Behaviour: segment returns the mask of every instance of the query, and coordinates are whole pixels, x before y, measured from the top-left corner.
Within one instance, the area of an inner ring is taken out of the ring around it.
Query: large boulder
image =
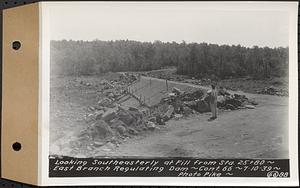
[[[169,104],[168,109],[163,116],[163,118],[166,122],[168,120],[172,117],[174,110],[174,108],[171,104],[170,106]]]
[[[129,107],[128,110],[131,111],[139,111],[137,108],[133,107]]]
[[[146,123],[146,127],[151,130],[154,130],[156,127],[155,123],[151,122],[152,121],[147,121]]]
[[[100,83],[100,85],[104,85],[108,83],[108,81],[104,79],[105,80],[101,80]]]
[[[184,91],[181,91],[179,88],[173,87],[172,92],[176,94],[176,95],[180,95],[184,93]]]
[[[102,115],[105,113],[104,110],[97,110],[95,113],[95,119],[97,120],[102,119]]]
[[[89,126],[88,130],[88,134],[94,139],[106,139],[113,136],[113,131],[110,127],[106,122],[102,120],[99,120]]]
[[[258,101],[257,103],[254,99],[248,99],[248,103],[252,105],[258,105]]]
[[[151,116],[153,117],[148,118],[148,121],[155,123],[157,121],[155,116]]]
[[[116,128],[117,132],[121,135],[124,135],[126,132],[126,127],[122,125],[118,125]]]
[[[108,94],[109,99],[110,98],[114,98],[115,96],[116,95],[112,92]]]
[[[118,119],[113,119],[110,123],[110,127],[114,129],[121,125],[121,126],[125,126],[126,128],[126,124],[120,120]]]
[[[226,100],[230,98],[229,97],[225,95],[223,95],[225,96],[221,95],[217,97],[217,107],[220,108],[225,108],[226,104]]]
[[[211,111],[210,110],[210,108],[208,102],[204,100],[199,100],[197,101],[193,101],[185,102],[186,106],[196,111],[202,113]]]
[[[242,101],[234,98],[233,98],[226,100],[226,102],[225,102],[227,106],[229,104],[235,107],[236,108],[242,105]]]
[[[98,101],[98,105],[105,106],[105,107],[109,107],[112,103],[113,102],[110,98],[106,97]]]
[[[226,99],[225,98],[224,96],[217,96],[217,102],[220,103],[224,103]]]
[[[128,128],[128,133],[134,135],[138,135],[138,131],[131,127]]]
[[[139,120],[143,118],[144,114],[141,112],[137,110],[138,111],[129,111],[130,114],[137,120]]]
[[[225,103],[226,100],[224,96],[221,95],[217,97],[217,105],[218,107],[222,107],[226,104]]]
[[[201,113],[208,112],[210,112],[210,107],[208,103],[204,100],[199,100],[197,103],[197,108],[195,110]]]
[[[246,101],[247,100],[249,99],[244,95],[234,94],[234,98],[242,102]]]
[[[165,125],[165,122],[163,118],[159,115],[157,115],[156,118],[156,122],[160,125]]]
[[[96,110],[96,108],[92,106],[89,106],[88,109],[88,111],[92,111],[91,112]]]
[[[209,93],[208,96],[207,94],[203,100],[205,103],[209,104],[211,100],[211,95]]]
[[[231,104],[227,104],[226,103],[225,108],[231,110],[235,110],[237,108],[233,105]]]
[[[178,120],[184,116],[181,114],[175,114],[174,117],[175,120]]]
[[[189,102],[184,102],[184,104],[190,108],[195,109],[193,110],[197,110],[197,102],[195,101],[187,101]]]
[[[182,100],[186,101],[190,101],[199,100],[204,96],[204,92],[201,90],[196,90],[195,92],[187,93],[182,97]]]
[[[148,109],[141,109],[140,112],[145,116],[149,115],[150,114],[150,110]]]
[[[102,115],[102,119],[107,122],[111,122],[110,121],[117,118],[117,116],[116,109],[112,108],[110,108]]]
[[[173,103],[171,103],[174,108],[176,114],[177,113],[182,113],[184,105],[184,103],[178,98],[177,97]]]
[[[224,88],[220,88],[218,91],[218,95],[227,96],[231,95],[229,94],[231,93],[227,92],[228,91]]]
[[[186,117],[187,116],[193,113],[193,110],[190,108],[186,106],[184,106],[183,109],[183,113]]]
[[[132,126],[135,122],[136,119],[128,112],[126,111],[120,110],[118,113],[118,119],[125,123],[127,126]]]
[[[175,97],[176,97],[177,94],[173,92],[172,93],[168,93],[168,97],[172,97],[170,98]]]

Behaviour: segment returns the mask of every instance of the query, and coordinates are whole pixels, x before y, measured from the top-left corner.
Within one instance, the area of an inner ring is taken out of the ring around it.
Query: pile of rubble
[[[228,95],[219,95],[217,101],[217,105],[219,109],[232,110],[242,109],[246,108],[251,109],[257,108],[255,106],[259,104],[254,100],[253,99],[249,99],[244,95],[240,95],[236,94],[230,95],[230,94]]]
[[[123,140],[140,133],[145,131],[159,129],[152,121],[148,120],[149,116],[149,110],[141,110],[133,108],[126,109],[117,104],[114,108],[104,107],[94,107],[95,110],[91,113],[93,118],[88,121],[86,127],[78,134],[77,139],[73,144],[74,151],[73,152],[77,154],[79,152],[86,155],[91,156],[104,156],[106,152],[109,152],[114,147],[118,146]]]
[[[261,94],[274,95],[281,96],[287,96],[289,95],[287,90],[274,87],[275,86],[268,86],[270,87],[266,87],[257,93]]]
[[[105,86],[107,87],[103,89],[107,89],[114,88],[116,86],[126,86],[126,87],[134,82],[138,80],[138,75],[134,74],[124,73],[119,73],[118,76],[114,76],[113,78],[108,78],[111,77],[112,76],[107,76],[106,75],[107,79],[105,79],[101,80],[100,84]]]
[[[95,117],[92,121],[89,121],[90,124],[84,132],[90,132],[87,130],[94,129],[100,129],[103,131],[96,131],[97,135],[97,138],[105,139],[112,133],[112,129],[114,133],[118,133],[121,136],[128,134],[134,134],[134,136],[138,132],[142,130],[152,129],[155,127],[151,126],[149,127],[147,123],[147,111],[141,111],[135,108],[131,108],[127,109],[120,107],[122,106],[118,106],[113,108],[107,108],[104,110],[98,110],[94,111]]]
[[[105,79],[101,80],[98,86],[99,99],[96,105],[92,107],[88,107],[92,110],[99,109],[97,110],[102,110],[105,108],[114,108],[115,106],[115,102],[120,100],[125,96],[127,95],[128,91],[128,86],[133,83],[138,79],[136,75],[123,73],[125,74],[121,74],[119,77],[112,79],[114,80],[107,80]]]
[[[87,123],[102,122],[102,124],[105,125],[103,122],[107,123],[111,128],[115,128],[119,130],[125,130],[121,126],[127,125],[124,127],[132,127],[127,129],[132,133],[136,132],[136,130],[131,128],[135,127],[139,129],[142,127],[136,127],[136,125],[142,126],[146,112],[142,112],[135,108],[131,107],[127,110],[119,105],[120,102],[129,97],[128,94],[128,85],[132,83],[138,79],[135,75],[127,75],[125,74],[119,78],[121,79],[109,81],[103,79],[100,83],[104,86],[101,92],[101,97],[95,105],[88,107],[89,112],[86,116],[85,119]]]
[[[163,98],[159,104],[150,108],[146,107],[137,108],[121,106],[122,101],[130,97],[127,89],[129,85],[138,79],[136,76],[128,75],[125,74],[118,79],[108,81],[103,79],[100,83],[102,89],[101,92],[101,96],[98,102],[92,106],[89,106],[87,110],[88,112],[85,117],[86,125],[76,137],[77,139],[72,142],[73,153],[75,156],[79,154],[87,156],[104,156],[124,140],[132,136],[140,134],[146,131],[152,131],[159,128],[172,118],[177,119],[188,116],[195,113],[201,113],[210,111],[208,100],[204,90],[197,90],[193,92],[186,92],[174,87],[171,93],[169,93],[167,97]],[[230,94],[224,90],[220,90],[218,98],[218,108],[223,109],[235,110],[242,108],[255,108],[256,102],[248,99],[244,95]]]
[[[122,74],[121,78],[110,80],[102,80],[99,84],[101,87],[99,101],[95,104],[87,108],[87,113],[84,118],[86,125],[76,137],[76,140],[72,142],[73,155],[78,156],[78,155],[91,156],[101,156],[105,155],[105,152],[109,152],[113,147],[115,147],[125,139],[134,135],[136,135],[143,131],[154,130],[159,128],[153,122],[149,120],[149,109],[139,109],[132,107],[126,108],[121,106],[119,103],[128,97],[127,87],[138,79],[137,76],[130,74]]]
[[[75,78],[73,83],[75,87],[88,87],[97,89],[101,89],[97,91],[101,92],[109,89],[113,89],[115,88],[116,90],[122,88],[120,87],[124,88],[128,87],[128,85],[132,84],[139,79],[139,76],[137,74],[131,73],[113,73],[109,72],[102,76],[100,81],[98,80],[92,80],[86,79],[79,77]]]
[[[209,96],[204,93],[206,92],[202,90],[198,90],[194,92],[184,92],[174,87],[172,93],[169,93],[169,96],[162,99],[161,102],[152,109],[152,118],[153,122],[159,124],[163,124],[170,119],[174,117],[175,119],[195,113],[199,113],[210,112],[209,100]],[[217,105],[219,109],[230,110],[244,109],[246,108],[250,109],[254,109],[258,103],[252,99],[248,99],[245,95],[231,94],[224,90],[220,90],[218,94]]]

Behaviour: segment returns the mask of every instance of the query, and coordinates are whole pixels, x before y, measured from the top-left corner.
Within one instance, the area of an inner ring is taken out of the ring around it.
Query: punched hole
[[[12,146],[13,150],[18,151],[20,151],[22,146],[21,145],[19,142],[15,142]]]
[[[15,50],[16,50],[20,49],[21,45],[22,44],[18,41],[14,41],[12,44],[12,48]]]

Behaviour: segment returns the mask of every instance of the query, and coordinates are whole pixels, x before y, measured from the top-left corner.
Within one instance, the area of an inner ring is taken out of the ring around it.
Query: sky
[[[217,44],[239,45],[250,47],[256,45],[262,47],[266,46],[271,47],[284,47],[288,46],[289,40],[289,13],[280,9],[280,6],[275,9],[269,8],[271,6],[249,6],[246,4],[219,6],[215,6],[210,4],[192,3],[106,3],[71,3],[53,4],[49,5],[50,33],[51,40],[94,40],[96,39],[105,41],[114,40],[130,40],[154,42],[156,39],[165,42],[182,42],[183,40],[189,43],[194,42],[199,43],[203,42]]]

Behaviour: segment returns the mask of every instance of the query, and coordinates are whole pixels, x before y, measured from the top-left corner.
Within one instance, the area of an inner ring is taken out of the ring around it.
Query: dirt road
[[[155,157],[188,157],[211,158],[288,158],[288,98],[268,95],[250,94],[245,93],[247,97],[254,98],[259,104],[256,109],[246,109],[235,111],[225,111],[219,112],[218,119],[210,122],[206,120],[210,117],[210,113],[202,114],[196,114],[187,118],[178,120],[171,120],[167,122],[166,126],[150,134],[138,136],[128,140],[119,146],[111,155],[116,156],[132,156]],[[150,78],[142,76],[142,82],[148,82]],[[160,82],[165,82],[163,80],[152,78],[151,79]],[[181,83],[183,86],[187,86],[185,83]],[[169,83],[179,84],[171,81]],[[237,93],[244,94],[242,91]]]

